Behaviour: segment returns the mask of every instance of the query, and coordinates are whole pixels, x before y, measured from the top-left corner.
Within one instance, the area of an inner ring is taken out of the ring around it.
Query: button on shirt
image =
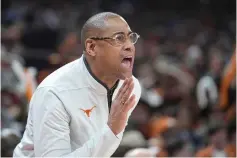
[[[113,90],[109,90],[92,74],[88,65],[83,55],[82,57],[60,68],[48,76],[37,88],[30,102],[30,106],[26,128],[22,140],[15,148],[13,156],[16,157],[39,157],[43,156],[56,157],[90,157],[94,156],[109,157],[113,154],[120,144],[124,130],[117,135],[113,133],[107,124],[109,113],[109,106],[121,87],[124,81],[123,80],[119,80]],[[133,75],[134,85],[133,93],[136,97],[136,104],[137,104],[141,94],[141,88],[137,79]],[[128,118],[135,107],[129,111]]]

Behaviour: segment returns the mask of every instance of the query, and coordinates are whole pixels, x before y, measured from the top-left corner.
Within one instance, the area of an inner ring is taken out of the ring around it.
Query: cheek
[[[107,51],[107,55],[109,60],[112,64],[116,64],[116,65],[120,63],[121,59],[121,49],[120,49],[116,47],[114,48],[112,48]]]
[[[121,62],[122,56],[122,47],[115,47],[111,45],[109,43],[104,45],[102,46],[104,47],[100,47],[99,54],[98,52],[101,63],[105,66],[109,66],[106,68],[111,69],[119,69],[119,67]]]

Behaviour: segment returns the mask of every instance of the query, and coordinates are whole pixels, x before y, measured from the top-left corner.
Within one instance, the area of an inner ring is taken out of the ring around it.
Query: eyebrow
[[[125,33],[121,31],[122,32],[114,32],[113,35],[118,34],[125,34]],[[131,30],[130,32],[129,30],[128,35],[133,32]]]

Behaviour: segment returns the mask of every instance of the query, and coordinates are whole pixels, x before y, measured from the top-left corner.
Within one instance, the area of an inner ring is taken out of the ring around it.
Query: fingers
[[[133,107],[134,107],[136,101],[134,93],[127,101],[124,106],[124,111],[127,112]]]
[[[123,89],[124,89],[128,82],[128,78],[127,80],[126,78],[123,84],[119,90],[115,98],[116,99],[118,99],[120,96]]]
[[[118,99],[121,99],[122,100],[124,96],[127,90],[129,90],[131,84],[133,80],[131,79],[133,78],[129,78],[125,86],[121,91],[120,95],[119,95]],[[123,100],[123,101],[127,101],[125,100]]]
[[[125,92],[123,96],[121,101],[125,103],[126,101],[127,103],[128,99],[130,96],[132,92],[134,87],[134,83],[132,82],[131,82],[128,87],[128,88]]]
[[[118,93],[115,99],[120,99],[118,100],[123,101],[121,100],[124,96],[125,92],[129,89],[130,89],[131,84],[133,81],[132,77],[128,79],[125,79],[125,80],[121,88],[120,88]],[[125,101],[126,103],[126,100],[122,100]]]

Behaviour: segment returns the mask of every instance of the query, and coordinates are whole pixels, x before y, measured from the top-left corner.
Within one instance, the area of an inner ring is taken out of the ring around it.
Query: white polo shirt
[[[51,74],[39,85],[30,102],[30,108],[25,132],[21,141],[14,150],[13,157],[41,157],[45,156],[56,157],[90,157],[94,156],[109,157],[113,154],[118,147],[122,138],[123,132],[115,136],[107,124],[109,113],[109,105],[112,101],[110,98],[114,99],[123,83],[122,79],[119,81],[113,93],[109,90],[92,74],[84,56],[82,57],[60,68]],[[140,98],[141,92],[141,88],[137,79],[133,77],[135,86],[133,92],[136,96],[136,105]],[[84,111],[90,109],[89,115]],[[129,111],[129,117],[133,110],[134,108]]]

